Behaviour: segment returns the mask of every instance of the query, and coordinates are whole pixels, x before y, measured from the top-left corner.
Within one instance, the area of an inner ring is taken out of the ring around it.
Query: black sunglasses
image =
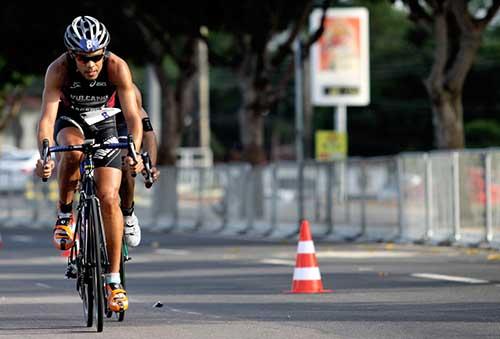
[[[77,60],[82,63],[85,64],[91,61],[95,63],[98,62],[103,59],[104,55],[104,53],[96,55],[90,56],[89,56],[81,54],[74,54],[74,55],[76,59]]]

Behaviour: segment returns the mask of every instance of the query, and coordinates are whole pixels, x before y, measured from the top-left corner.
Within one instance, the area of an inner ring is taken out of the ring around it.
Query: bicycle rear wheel
[[[86,320],[86,326],[91,328],[93,324],[94,310],[94,297],[93,280],[91,274],[93,274],[89,271],[85,275],[85,280],[89,281],[82,284],[81,289],[82,297],[84,312],[84,316]]]
[[[104,271],[102,261],[103,257],[101,250],[105,244],[103,244],[102,229],[103,231],[99,205],[96,198],[92,198],[91,201],[89,220],[92,224],[91,231],[92,229],[92,253],[94,254],[93,267],[93,282],[96,322],[97,332],[102,332],[104,319],[104,295],[103,291],[104,287],[103,280],[103,275]]]

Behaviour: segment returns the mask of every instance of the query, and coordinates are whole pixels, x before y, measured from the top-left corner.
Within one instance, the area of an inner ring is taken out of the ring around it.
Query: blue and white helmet
[[[110,41],[110,37],[105,25],[93,17],[89,16],[80,16],[75,18],[67,28],[64,35],[64,43],[67,48],[73,51],[89,53],[107,47]]]

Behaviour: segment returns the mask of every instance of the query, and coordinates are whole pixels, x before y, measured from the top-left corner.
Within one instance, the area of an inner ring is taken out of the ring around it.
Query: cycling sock
[[[112,284],[110,283],[119,284],[121,283],[120,273],[106,273],[105,276],[106,284]]]
[[[134,211],[134,202],[132,202],[132,204],[130,208],[126,208],[122,207],[121,208],[123,215],[124,216],[132,216],[132,215]]]
[[[73,202],[72,200],[69,204],[64,204],[60,202],[60,212],[63,213],[70,213],[72,212],[72,208]]]

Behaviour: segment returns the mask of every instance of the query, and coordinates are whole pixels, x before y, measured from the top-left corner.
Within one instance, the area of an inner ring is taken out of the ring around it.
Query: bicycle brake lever
[[[144,152],[140,154],[143,161],[145,170],[145,187],[149,189],[150,188],[152,187],[153,183],[151,168],[152,168],[151,158],[149,156],[148,152]]]
[[[42,142],[42,147],[43,145],[42,151],[42,155],[43,165],[44,169],[49,155],[49,141],[48,139],[44,139]],[[42,180],[43,182],[47,182],[48,178],[42,178]]]

